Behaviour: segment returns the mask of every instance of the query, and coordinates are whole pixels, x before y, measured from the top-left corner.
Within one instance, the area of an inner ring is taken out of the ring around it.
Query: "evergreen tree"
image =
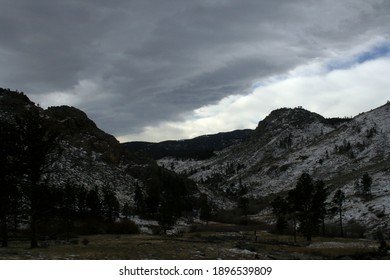
[[[145,203],[147,211],[147,214],[153,217],[158,211],[158,209],[160,202],[160,188],[158,184],[151,184],[147,186],[146,194],[147,192]]]
[[[175,212],[173,205],[175,203],[172,196],[168,193],[163,193],[160,200],[160,204],[158,209],[157,220],[164,232],[165,235],[169,229],[174,225],[178,217]]]
[[[41,218],[39,208],[43,206],[43,203],[50,203],[50,201],[44,201],[41,196],[43,190],[48,187],[41,181],[41,177],[46,170],[49,164],[48,156],[51,150],[53,150],[56,137],[56,135],[49,133],[46,121],[40,117],[39,110],[35,109],[27,110],[19,121],[18,119],[19,125],[22,129],[22,139],[24,147],[23,152],[23,171],[27,177],[27,181],[23,188],[23,195],[25,196],[30,219],[31,244],[31,248],[34,248],[38,246],[37,235],[37,224],[40,218]]]
[[[317,230],[320,223],[323,215],[323,211],[326,197],[323,193],[324,186],[322,181],[317,182],[313,182],[311,176],[307,173],[303,173],[300,178],[299,178],[295,189],[289,191],[288,196],[288,201],[290,205],[290,211],[297,213],[297,218],[299,222],[299,228],[308,241],[311,241],[313,233]]]
[[[199,218],[204,221],[206,221],[207,226],[211,216],[211,208],[207,195],[202,195],[201,201],[200,216]]]
[[[113,190],[107,185],[105,185],[102,189],[102,193],[103,197],[102,202],[103,207],[103,211],[105,218],[108,222],[112,222],[116,220],[119,216],[119,202]]]
[[[241,212],[243,214],[246,216],[248,214],[248,210],[249,200],[246,195],[248,194],[248,190],[247,187],[242,184],[241,178],[239,178],[238,200],[238,208]]]
[[[16,130],[14,127],[7,123],[0,123],[0,196],[0,222],[2,247],[8,247],[8,219],[13,214],[15,215],[16,209],[13,209],[14,202],[18,200],[19,194],[17,186],[17,180],[20,175],[18,166],[20,165],[19,159],[20,147],[20,139]]]
[[[371,194],[372,179],[370,175],[367,173],[366,173],[362,176],[361,181],[362,190],[363,194],[367,196]]]
[[[134,200],[136,209],[136,213],[142,216],[143,215],[145,214],[145,203],[143,193],[138,183],[138,181],[135,186],[134,195]]]
[[[333,196],[332,202],[335,206],[335,207],[332,212],[337,212],[339,215],[340,233],[340,237],[344,237],[343,228],[342,213],[342,209],[345,198],[345,195],[343,191],[339,189],[335,192],[334,198]]]
[[[76,187],[75,193],[76,191],[76,211],[78,214],[78,215],[83,217],[87,212],[87,201],[88,191],[84,186],[80,185]]]
[[[316,189],[314,197],[314,202],[313,200],[314,205],[316,205],[320,221],[321,221],[322,229],[322,235],[325,235],[325,218],[327,214],[327,205],[325,202],[328,196],[328,193],[325,187],[325,183],[321,180],[314,182],[314,184]]]
[[[122,210],[121,212],[123,216],[127,219],[131,216],[132,210],[130,204],[127,202],[123,205]]]
[[[86,199],[86,206],[90,215],[90,216],[95,218],[100,219],[102,215],[102,203],[99,194],[99,190],[97,186],[95,186],[95,187],[87,192]]]
[[[286,217],[289,211],[289,206],[287,200],[279,196],[278,196],[271,202],[272,212],[276,215],[277,219],[276,226],[277,231],[282,232],[283,232],[287,229],[288,225]]]
[[[73,183],[69,181],[67,181],[64,186],[62,192],[63,197],[62,201],[61,212],[60,214],[62,218],[64,224],[64,228],[66,233],[66,240],[69,241],[70,237],[70,233],[72,226],[72,222],[76,215],[77,195],[76,189]]]

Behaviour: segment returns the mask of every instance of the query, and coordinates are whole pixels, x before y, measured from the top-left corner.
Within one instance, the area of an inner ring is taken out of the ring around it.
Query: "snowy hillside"
[[[134,189],[137,184],[146,192],[146,181],[157,174],[161,174],[155,161],[131,154],[112,136],[99,129],[93,121],[82,111],[76,108],[68,106],[50,107],[45,110],[34,104],[22,93],[0,89],[0,123],[11,123],[19,132],[22,128],[19,123],[23,123],[30,112],[37,112],[39,118],[37,126],[44,126],[48,133],[53,133],[56,137],[54,147],[47,156],[46,163],[40,179],[47,182],[50,186],[59,187],[69,184],[88,189],[107,187],[113,190],[122,207],[126,203],[134,206]],[[170,176],[167,172],[159,177]]]
[[[224,197],[229,197],[231,202],[228,206],[234,207],[235,198],[240,180],[249,190],[248,197],[255,199],[261,199],[271,201],[276,194],[283,193],[295,187],[297,178],[304,172],[308,172],[315,179],[324,180],[330,194],[329,199],[333,196],[334,192],[340,188],[346,193],[345,214],[343,218],[347,221],[356,221],[364,225],[372,232],[377,229],[387,230],[387,222],[390,217],[390,103],[376,109],[359,115],[352,119],[332,121],[300,108],[290,109],[283,108],[272,112],[268,117],[261,121],[252,138],[244,143],[230,147],[217,153],[215,157],[204,161],[186,160],[178,160],[167,158],[160,160],[159,164],[172,169],[177,172],[186,174],[191,178],[197,181],[200,186],[209,193],[213,193],[215,200]],[[356,187],[364,173],[368,173],[373,179],[371,199],[364,198],[360,195]],[[257,216],[266,219],[265,213],[269,214],[269,208],[265,207]]]

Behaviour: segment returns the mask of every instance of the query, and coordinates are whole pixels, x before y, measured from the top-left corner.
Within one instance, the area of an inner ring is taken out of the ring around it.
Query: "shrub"
[[[345,235],[346,237],[355,238],[364,238],[367,231],[367,229],[362,225],[356,221],[355,220],[351,220],[345,225],[344,230],[345,228]]]
[[[139,233],[139,227],[132,221],[126,218],[127,219],[123,219],[118,222],[114,222],[106,224],[106,233],[111,234],[135,234]]]

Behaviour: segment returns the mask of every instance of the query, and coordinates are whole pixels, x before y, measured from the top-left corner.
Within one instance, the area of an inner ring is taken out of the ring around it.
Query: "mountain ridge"
[[[216,153],[216,156],[209,159],[195,161],[167,158],[159,160],[160,165],[169,166],[176,172],[186,174],[201,186],[217,202],[221,192],[230,199],[230,207],[234,208],[237,203],[237,194],[240,184],[246,185],[248,192],[247,197],[254,201],[268,201],[268,206],[256,206],[252,212],[255,218],[273,223],[274,219],[270,212],[269,202],[277,195],[292,189],[300,175],[305,172],[317,179],[322,179],[326,182],[330,198],[339,187],[346,192],[348,202],[345,207],[345,218],[347,222],[360,223],[366,227],[368,232],[372,233],[378,229],[388,231],[387,221],[390,216],[390,209],[385,208],[390,205],[390,175],[390,125],[387,121],[390,117],[390,104],[388,103],[375,109],[358,115],[351,119],[326,119],[301,108],[289,109],[285,108],[274,111],[259,124],[250,140],[227,148]],[[359,195],[356,186],[364,173],[369,173],[373,179],[373,194],[371,200],[366,200]],[[375,213],[380,209],[384,219],[378,219]]]
[[[30,112],[37,113],[36,127],[42,127],[50,133],[55,135],[54,150],[47,155],[47,166],[43,172],[40,180],[49,184],[54,187],[62,187],[69,183],[91,189],[97,186],[99,188],[107,186],[114,191],[121,205],[134,203],[134,192],[136,186],[140,186],[146,195],[146,189],[151,186],[150,177],[161,177],[162,180],[179,181],[183,180],[173,173],[163,169],[152,159],[131,153],[124,148],[115,137],[98,128],[94,121],[88,118],[86,113],[74,107],[64,105],[60,106],[50,107],[45,110],[34,104],[24,93],[0,88],[0,126],[4,123],[12,123],[18,134],[22,133],[22,127],[26,126],[25,115]]]
[[[253,130],[249,129],[245,129],[243,130],[237,130],[229,132],[221,132],[216,134],[202,135],[191,139],[177,140],[169,140],[155,143],[144,141],[138,141],[122,143],[129,151],[134,152],[142,153],[147,156],[157,159],[169,156],[184,158],[207,158],[213,156],[214,152],[246,140],[252,136]]]

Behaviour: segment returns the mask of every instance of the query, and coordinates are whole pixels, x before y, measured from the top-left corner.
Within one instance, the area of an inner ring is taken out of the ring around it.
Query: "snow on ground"
[[[366,249],[368,248],[373,249],[378,247],[378,243],[372,242],[366,240],[362,240],[358,242],[315,242],[311,243],[308,247],[311,248],[362,248]]]

